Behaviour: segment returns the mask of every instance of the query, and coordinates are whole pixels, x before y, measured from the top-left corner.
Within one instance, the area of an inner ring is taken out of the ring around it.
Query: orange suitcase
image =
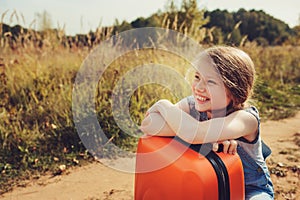
[[[202,145],[190,145],[178,138],[162,137],[148,137],[146,138],[140,138],[138,145],[136,159],[135,188],[135,200],[213,200],[242,200],[245,198],[244,179],[242,163],[238,155],[230,155],[222,153],[216,153],[207,148],[208,144]]]

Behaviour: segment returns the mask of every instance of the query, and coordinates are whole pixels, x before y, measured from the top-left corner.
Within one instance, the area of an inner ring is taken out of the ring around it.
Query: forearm
[[[176,134],[178,136],[186,142],[194,144],[207,143],[219,141],[228,138],[223,138],[224,134],[221,134],[224,121],[224,118],[220,119],[209,120],[200,122],[194,118],[189,114],[181,109],[177,106],[165,100],[161,100],[154,106],[152,110],[159,112],[160,114],[168,125]]]
[[[148,111],[149,114],[154,113],[158,114],[159,118],[155,118],[151,119],[148,123],[153,125],[147,127],[147,119],[144,123],[144,131],[150,133],[164,134],[163,132],[167,133],[173,136],[174,133],[186,142],[195,144],[200,143],[208,143],[233,139],[241,137],[244,137],[250,141],[252,141],[256,138],[258,126],[258,121],[253,115],[248,112],[242,110],[234,112],[229,115],[225,117],[214,118],[209,120],[199,122],[199,121],[195,119],[186,112],[181,109],[167,100],[160,100],[151,107]]]
[[[208,143],[227,140],[238,138],[243,136],[246,137],[251,133],[253,134],[252,138],[255,138],[256,129],[257,125],[257,120],[250,114],[244,111],[236,112],[228,116],[224,117],[216,118],[204,121],[198,121],[188,114],[174,106],[166,104],[166,106],[162,106],[158,109],[166,122],[169,126],[176,134],[178,136],[184,140],[189,143],[195,144],[202,143]],[[249,121],[249,117],[252,118]]]
[[[149,115],[143,120],[141,125],[140,127],[143,132],[148,135],[165,136],[175,136],[175,134],[174,132],[165,121],[162,116],[158,113],[149,113]]]
[[[172,129],[176,134],[179,137],[185,141],[189,143],[195,143],[199,144],[200,143],[212,142],[216,141],[212,138],[210,138],[208,142],[206,135],[208,128],[209,128],[208,123],[201,123],[185,112],[175,106],[170,106],[166,107],[162,107],[161,110],[161,114],[163,118],[168,125],[170,129]]]

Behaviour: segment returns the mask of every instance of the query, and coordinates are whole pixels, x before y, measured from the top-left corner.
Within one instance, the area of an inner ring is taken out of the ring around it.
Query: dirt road
[[[7,200],[35,200],[46,199],[52,200],[61,199],[65,200],[69,199],[76,200],[91,200],[102,199],[106,200],[115,199],[121,199],[126,200],[133,199],[134,183],[134,174],[121,172],[105,166],[100,163],[94,163],[89,165],[69,171],[69,173],[54,177],[46,176],[39,179],[33,182],[28,186],[24,188],[17,188],[10,192],[0,196],[0,199]],[[270,121],[262,123],[261,127],[263,140],[270,146],[273,151],[272,155],[268,159],[269,168],[273,171],[272,178],[274,183],[276,194],[276,199],[296,199],[300,199],[300,183],[299,179],[300,167],[300,154],[299,150],[300,140],[300,111],[296,116],[292,118],[278,121]],[[299,144],[296,146],[297,140]]]

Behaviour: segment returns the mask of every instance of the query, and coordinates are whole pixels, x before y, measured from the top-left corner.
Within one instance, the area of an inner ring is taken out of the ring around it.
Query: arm
[[[169,126],[165,121],[162,116],[158,113],[153,112],[146,115],[145,119],[142,122],[140,128],[144,133],[148,135],[165,136],[173,136],[177,135],[175,133]]]
[[[172,130],[181,138],[187,142],[196,144],[197,143],[206,143],[226,140],[230,139],[234,139],[242,136],[251,141],[256,137],[257,131],[258,123],[255,117],[249,113],[242,110],[234,112],[229,115],[225,117],[220,118],[216,118],[206,121],[200,122],[193,118],[182,110],[168,101],[166,100],[161,100],[154,105],[150,108],[149,112],[158,112]]]
[[[144,133],[148,135],[165,136],[175,136],[176,134],[170,127],[166,122],[159,112],[147,112],[146,116],[142,122],[140,128]],[[189,113],[189,109],[188,104],[186,99],[182,99],[182,100],[175,104],[175,106],[179,109],[183,110],[184,112]]]

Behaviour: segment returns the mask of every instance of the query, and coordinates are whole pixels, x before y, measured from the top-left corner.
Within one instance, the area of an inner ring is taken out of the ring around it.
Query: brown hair
[[[214,65],[216,69],[220,75],[223,82],[225,86],[229,91],[231,95],[233,101],[232,103],[232,107],[234,110],[243,108],[246,101],[250,98],[252,94],[255,77],[255,71],[254,64],[252,60],[248,54],[238,48],[226,46],[216,46],[209,48],[205,51],[212,60]]]

